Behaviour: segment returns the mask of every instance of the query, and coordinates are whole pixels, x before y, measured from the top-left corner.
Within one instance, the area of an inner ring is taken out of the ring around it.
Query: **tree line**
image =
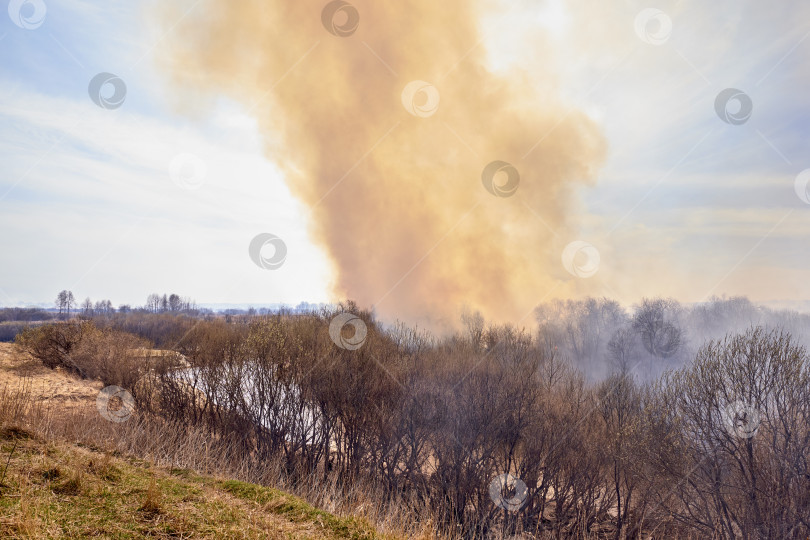
[[[70,318],[72,312],[85,317],[109,315],[115,313],[128,313],[134,311],[140,311],[154,313],[197,313],[196,301],[188,297],[182,297],[174,293],[161,295],[156,293],[149,294],[143,307],[133,309],[129,304],[122,304],[116,309],[110,300],[105,299],[94,302],[88,297],[79,305],[72,291],[62,290],[57,295],[54,304],[58,312],[58,317],[62,319]]]
[[[441,338],[401,324],[386,326],[352,303],[305,315],[196,319],[145,315],[173,327],[160,334],[181,357],[127,355],[145,339],[134,319],[122,319],[128,331],[114,324],[99,329],[93,322],[67,322],[28,330],[18,341],[35,356],[130,389],[141,414],[210,430],[213,438],[241,443],[242,455],[283,462],[290,478],[316,476],[347,487],[365,482],[391,496],[431,510],[443,531],[469,539],[530,533],[540,538],[805,538],[810,529],[810,360],[798,337],[807,327],[806,316],[765,310],[740,299],[720,299],[687,309],[670,300],[644,300],[629,314],[605,298],[540,306],[534,331],[486,322],[480,314],[465,314],[463,331]]]

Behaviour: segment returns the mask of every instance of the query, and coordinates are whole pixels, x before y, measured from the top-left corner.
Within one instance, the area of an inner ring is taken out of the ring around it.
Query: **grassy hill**
[[[299,498],[274,489],[236,481],[203,476],[188,470],[168,470],[152,466],[146,461],[120,457],[70,444],[45,441],[24,430],[7,427],[0,432],[1,476],[10,455],[9,465],[0,489],[0,538],[292,538],[363,539],[383,538],[367,522],[354,518],[342,518],[314,508]]]
[[[105,451],[94,445],[77,444],[61,439],[42,437],[43,430],[30,428],[29,424],[40,426],[43,420],[28,422],[30,414],[22,411],[49,409],[42,419],[86,408],[94,410],[100,382],[79,379],[59,370],[47,370],[39,363],[20,355],[13,344],[0,344],[0,509],[0,538],[269,538],[358,539],[395,538],[379,534],[367,520],[354,517],[340,517],[318,509],[300,498],[276,489],[202,474],[186,469],[159,467],[148,461]]]

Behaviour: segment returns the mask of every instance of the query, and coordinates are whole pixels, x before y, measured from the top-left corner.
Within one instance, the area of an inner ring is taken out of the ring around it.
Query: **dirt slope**
[[[5,385],[15,388],[22,384],[30,384],[30,389],[34,399],[55,410],[65,410],[69,408],[94,406],[97,395],[103,387],[102,383],[95,381],[83,380],[60,369],[52,370],[45,367],[38,361],[22,353],[14,343],[0,343],[0,389]]]

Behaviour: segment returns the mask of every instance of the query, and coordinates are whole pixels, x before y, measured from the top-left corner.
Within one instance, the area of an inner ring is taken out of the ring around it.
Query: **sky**
[[[604,155],[590,178],[572,181],[559,228],[546,205],[530,208],[512,228],[544,230],[550,240],[521,247],[544,261],[542,287],[528,295],[532,304],[556,297],[609,296],[629,305],[646,296],[668,296],[694,303],[715,295],[743,295],[774,306],[794,306],[810,299],[808,234],[810,222],[808,135],[810,123],[810,4],[791,0],[772,5],[754,1],[674,2],[520,0],[483,2],[472,14],[480,40],[469,43],[470,56],[458,55],[459,75],[467,62],[479,62],[500,81],[535,90],[539,102],[552,95],[557,119],[525,138],[523,158],[540,149],[573,117],[589,119],[604,141]],[[61,289],[71,289],[77,298],[110,299],[116,304],[142,305],[151,292],[175,292],[203,303],[260,304],[336,301],[363,286],[345,279],[346,265],[333,241],[323,242],[323,221],[294,182],[289,166],[296,148],[274,145],[273,110],[257,112],[254,97],[203,81],[207,91],[191,90],[178,51],[199,36],[188,27],[216,19],[211,2],[113,2],[12,0],[0,15],[0,274],[0,306],[50,302]],[[393,83],[405,88],[408,76],[398,74],[395,46],[363,33],[373,19],[359,0],[360,28],[344,41],[398,77]],[[324,30],[323,45],[288,68],[265,93],[283,92],[287,72],[291,80],[335,40]],[[248,249],[259,233],[283,238],[287,257],[263,249],[258,257]],[[403,274],[439,255],[430,251],[409,253]],[[445,92],[435,115],[449,128],[452,93]],[[109,83],[92,97],[92,79],[123,80],[118,96]],[[243,63],[264,54],[247,48],[227,52]],[[356,164],[373,158],[374,146],[357,149]],[[310,2],[316,23],[326,2]],[[205,72],[207,58],[188,62]],[[468,135],[456,129],[454,135],[462,146]],[[726,93],[739,96],[717,105]],[[382,291],[400,286],[394,278]],[[452,69],[443,88],[451,89]],[[279,109],[278,118],[295,118]]]

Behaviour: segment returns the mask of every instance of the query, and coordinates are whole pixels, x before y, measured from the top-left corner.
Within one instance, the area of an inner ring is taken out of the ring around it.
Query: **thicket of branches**
[[[268,461],[282,459],[290,479],[318,474],[348,487],[362,481],[376,484],[391,497],[401,495],[440,514],[445,530],[467,537],[528,533],[557,537],[615,537],[805,538],[810,531],[810,359],[787,332],[756,326],[718,338],[729,326],[752,316],[738,307],[725,320],[711,310],[684,310],[669,300],[645,300],[631,316],[606,299],[578,303],[562,303],[538,309],[539,330],[534,334],[508,326],[487,325],[480,316],[466,315],[464,333],[438,339],[404,326],[384,328],[369,313],[349,304],[316,314],[201,320],[171,330],[182,330],[173,348],[186,358],[188,366],[169,356],[142,358],[131,353],[138,340],[117,328],[98,329],[90,323],[63,323],[29,330],[19,342],[44,361],[56,354],[61,364],[122,364],[126,369],[96,368],[99,377],[132,390],[140,413],[208,429],[214,437],[239,444],[242,454]],[[329,324],[342,312],[353,313],[368,331],[358,347],[341,346],[342,338],[353,339],[347,325],[337,339]],[[703,318],[701,336],[683,321]],[[598,377],[581,372],[589,362],[601,372]],[[675,367],[656,379],[643,377]]]

